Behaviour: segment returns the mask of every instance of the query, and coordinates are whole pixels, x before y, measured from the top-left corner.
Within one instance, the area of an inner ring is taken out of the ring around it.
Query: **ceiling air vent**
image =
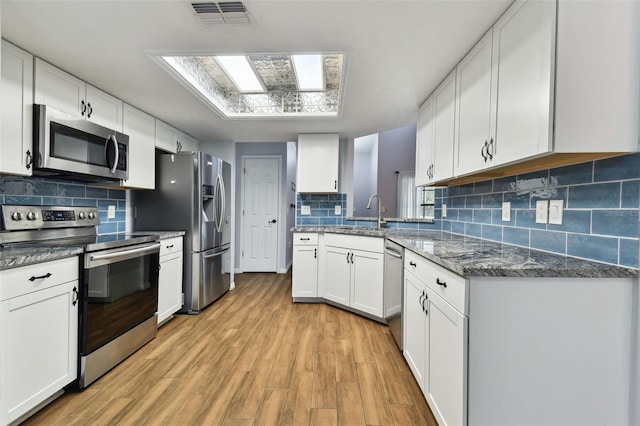
[[[197,16],[204,26],[209,26],[228,24],[248,24],[252,23],[249,12],[243,2],[235,1],[227,2],[192,2],[191,5]]]

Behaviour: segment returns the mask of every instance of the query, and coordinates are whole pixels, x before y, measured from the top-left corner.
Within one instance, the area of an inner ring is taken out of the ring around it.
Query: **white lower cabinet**
[[[383,273],[384,269],[383,254],[383,239],[375,237],[354,236],[337,234],[325,234],[323,243],[321,247],[320,274],[320,296],[328,300],[379,318],[383,317]]]
[[[439,425],[631,424],[633,375],[635,360],[631,337],[636,331],[637,299],[635,299],[637,280],[629,278],[585,278],[461,277],[412,252],[405,250],[405,299],[403,315],[404,339],[403,353]]]
[[[78,257],[64,259],[0,271],[0,358],[0,424],[7,424],[22,418],[44,402],[54,396],[77,377],[78,331]]]
[[[304,298],[318,298],[318,241],[319,237],[317,233],[294,233],[293,241],[292,290],[292,296],[295,301]]]
[[[173,314],[182,308],[183,302],[182,298],[183,258],[183,237],[176,237],[166,239],[161,241],[160,256],[160,265],[158,289],[158,327],[171,319]]]

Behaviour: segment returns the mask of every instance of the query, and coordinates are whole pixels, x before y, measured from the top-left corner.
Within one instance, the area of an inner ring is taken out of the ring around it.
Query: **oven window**
[[[77,130],[55,122],[51,122],[51,156],[66,159],[88,164],[108,167],[105,151],[106,139]]]
[[[158,269],[158,253],[117,262],[85,270],[83,327],[84,335],[81,340],[83,354],[89,353],[155,315],[157,307]]]

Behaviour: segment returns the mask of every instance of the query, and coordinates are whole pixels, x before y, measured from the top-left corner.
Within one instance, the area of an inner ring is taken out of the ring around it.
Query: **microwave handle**
[[[105,155],[107,154],[108,150],[108,143],[113,142],[115,150],[115,156],[114,160],[113,165],[110,170],[112,174],[114,174],[116,170],[117,166],[119,162],[119,150],[116,135],[111,135],[107,138],[105,146]]]

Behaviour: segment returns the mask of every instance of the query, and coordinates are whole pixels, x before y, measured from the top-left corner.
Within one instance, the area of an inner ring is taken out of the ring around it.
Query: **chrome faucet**
[[[381,228],[385,226],[386,222],[382,217],[382,200],[380,196],[376,194],[373,194],[370,198],[366,207],[368,209],[370,209],[373,198],[377,198],[378,205],[378,209],[377,228]]]

